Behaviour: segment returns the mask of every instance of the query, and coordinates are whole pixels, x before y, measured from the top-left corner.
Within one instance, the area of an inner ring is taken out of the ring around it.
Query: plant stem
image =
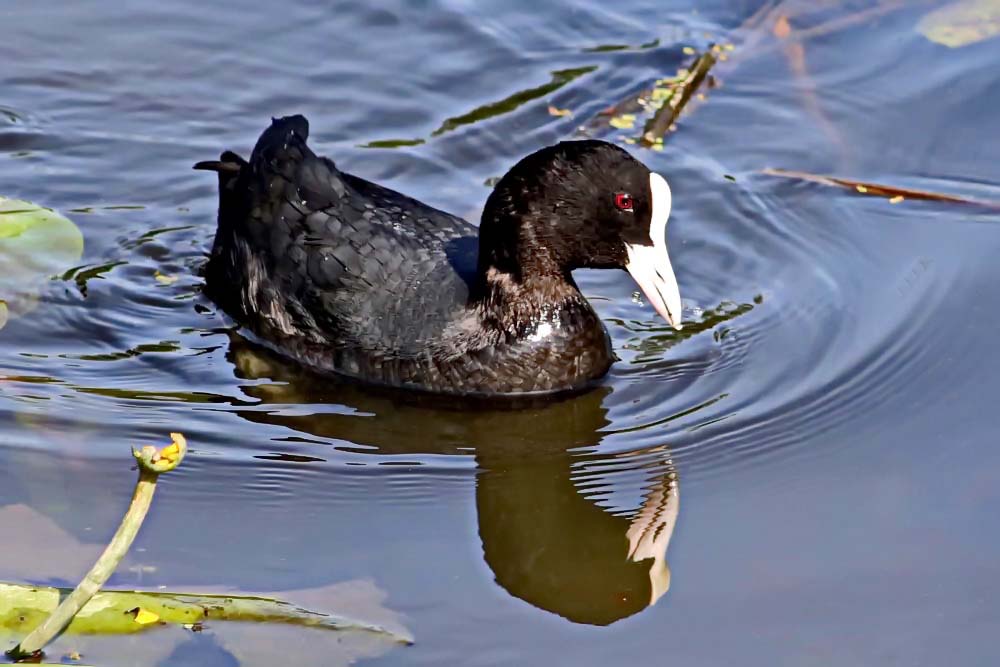
[[[641,140],[642,144],[648,147],[662,140],[668,129],[678,118],[692,96],[699,88],[717,60],[710,46],[693,64],[687,76],[678,86],[674,93],[645,125]]]
[[[829,186],[842,187],[864,195],[891,198],[932,201],[981,207],[993,210],[1000,210],[1000,201],[979,199],[957,195],[894,186],[881,183],[875,183],[834,176],[815,174],[805,172],[771,168],[767,168],[760,171],[762,175],[800,180]]]
[[[159,474],[171,470],[179,464],[186,450],[186,443],[180,434],[171,434],[174,443],[159,452],[153,447],[145,447],[142,451],[132,450],[138,462],[138,478],[129,508],[113,538],[97,561],[81,582],[41,625],[32,630],[24,640],[7,653],[14,660],[37,656],[46,645],[66,628],[77,614],[108,580],[130,548],[150,508]]]

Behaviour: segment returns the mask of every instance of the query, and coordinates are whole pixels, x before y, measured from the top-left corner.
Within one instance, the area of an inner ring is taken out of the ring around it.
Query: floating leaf
[[[154,277],[159,283],[167,286],[171,285],[177,281],[178,277],[161,273],[158,269],[154,273]]]
[[[67,630],[46,649],[49,656],[67,655],[72,651],[83,654],[93,664],[176,664],[170,657],[191,640],[193,632],[203,632],[237,663],[245,667],[269,667],[288,663],[289,646],[294,648],[296,666],[346,667],[412,641],[395,613],[381,606],[386,594],[367,581],[351,581],[303,591],[286,591],[273,597],[214,594],[184,594],[102,591],[85,606]],[[68,590],[0,583],[0,654],[49,613]],[[312,610],[334,607],[351,611],[352,615],[368,617],[387,625],[370,625]],[[158,622],[144,624],[136,623],[136,610],[145,610],[160,617]],[[129,641],[121,635],[141,636],[141,641]],[[120,662],[123,651],[127,653],[126,663]]]
[[[263,591],[251,596],[235,596],[226,589],[205,591],[201,594],[141,593],[105,590],[85,605],[70,627],[45,650],[49,659],[75,652],[83,654],[87,665],[135,664],[140,665],[175,664],[168,658],[196,632],[206,631],[227,651],[239,656],[241,667],[269,667],[288,663],[280,654],[291,644],[297,645],[295,665],[348,666],[363,657],[374,657],[412,639],[398,614],[384,606],[387,594],[369,581],[345,581],[313,589]],[[104,545],[79,542],[47,516],[22,504],[0,507],[0,534],[17,536],[17,549],[6,549],[0,561],[0,580],[58,580],[86,569],[99,555]],[[0,583],[0,658],[54,609],[68,590],[26,585]],[[128,611],[139,607],[160,615],[161,624],[138,625]],[[130,642],[120,635],[142,635],[142,641]],[[129,655],[126,663],[116,662],[124,650]],[[52,502],[52,488],[44,500]]]
[[[67,634],[132,634],[146,631],[155,624],[182,625],[194,624],[209,618],[215,623],[231,621],[283,624],[330,630],[350,630],[377,634],[397,643],[410,643],[409,637],[395,633],[383,627],[305,609],[280,600],[256,596],[210,595],[132,591],[102,591],[86,604],[68,627]],[[69,591],[46,587],[0,583],[0,635],[23,634],[43,621]]]
[[[572,115],[572,111],[568,109],[561,109],[556,107],[552,105],[548,105],[548,113],[553,116],[559,117],[570,116]]]
[[[656,87],[651,92],[650,99],[655,102],[662,102],[668,99],[673,95],[674,89],[667,87]]]
[[[83,251],[83,236],[73,222],[51,210],[25,201],[0,197],[0,303],[4,304],[0,310],[0,328],[8,318],[29,311],[35,304],[30,292],[32,287],[37,287],[39,280],[64,270],[79,260]]]
[[[930,41],[952,48],[957,48],[995,37],[1000,34],[1000,0],[956,0],[925,15],[918,25],[916,29]]]
[[[53,274],[79,259],[83,250],[83,237],[79,230],[70,220],[51,210],[25,201],[0,197],[0,273],[6,280]]]
[[[619,116],[612,117],[609,122],[610,125],[618,129],[630,129],[634,127],[635,121],[635,114],[623,114]]]

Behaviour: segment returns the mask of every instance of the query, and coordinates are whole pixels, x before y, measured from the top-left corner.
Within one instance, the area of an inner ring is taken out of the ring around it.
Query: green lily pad
[[[1000,35],[1000,0],[955,0],[927,14],[918,24],[917,30],[929,40],[953,48],[961,47],[995,37]]]
[[[36,303],[33,294],[41,280],[64,270],[78,261],[83,252],[83,235],[73,222],[52,210],[24,201],[0,196],[0,276],[4,277],[0,285],[0,329],[10,317],[30,311]]]

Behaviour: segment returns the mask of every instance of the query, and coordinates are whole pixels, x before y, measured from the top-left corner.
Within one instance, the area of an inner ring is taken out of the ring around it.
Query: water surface
[[[296,1],[275,6],[169,0],[157,3],[86,0],[57,7],[11,2],[0,8],[0,193],[54,206],[77,222],[87,241],[81,263],[40,287],[37,308],[0,328],[0,524],[24,533],[3,546],[0,580],[72,584],[114,528],[131,485],[127,448],[182,429],[194,451],[171,477],[115,586],[290,591],[358,584],[418,640],[410,649],[358,651],[352,656],[385,665],[496,664],[991,664],[1000,590],[1000,542],[991,527],[998,502],[995,402],[1000,393],[997,212],[977,207],[881,198],[759,174],[767,166],[800,170],[999,200],[1000,41],[951,49],[929,42],[914,29],[929,6],[919,3],[831,33],[815,29],[864,7],[866,3],[791,4],[793,30],[815,30],[800,52],[763,31],[739,30],[762,3],[598,2],[529,3]],[[624,272],[580,272],[577,281],[605,320],[620,358],[602,387],[582,396],[514,409],[419,403],[305,374],[248,341],[201,294],[198,272],[214,232],[215,180],[189,167],[228,148],[246,153],[271,116],[304,112],[311,120],[313,145],[343,168],[474,220],[489,190],[483,184],[535,148],[579,133],[620,141],[630,134],[592,121],[602,110],[683,67],[710,42],[735,45],[706,100],[695,100],[662,151],[629,147],[672,182],[675,208],[668,234],[688,324],[680,334],[658,320]],[[256,664],[221,640],[179,636],[157,664]],[[97,644],[86,659],[100,665],[133,664],[143,646],[121,640]],[[39,558],[46,539],[76,546],[65,560]],[[300,664],[318,663],[310,636],[293,636]]]

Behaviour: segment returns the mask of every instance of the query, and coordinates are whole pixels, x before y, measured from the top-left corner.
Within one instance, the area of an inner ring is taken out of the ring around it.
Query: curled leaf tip
[[[185,437],[179,433],[171,433],[171,443],[160,449],[150,445],[144,446],[141,450],[133,448],[133,454],[142,469],[146,471],[158,474],[171,471],[179,465],[187,451],[187,445]]]

